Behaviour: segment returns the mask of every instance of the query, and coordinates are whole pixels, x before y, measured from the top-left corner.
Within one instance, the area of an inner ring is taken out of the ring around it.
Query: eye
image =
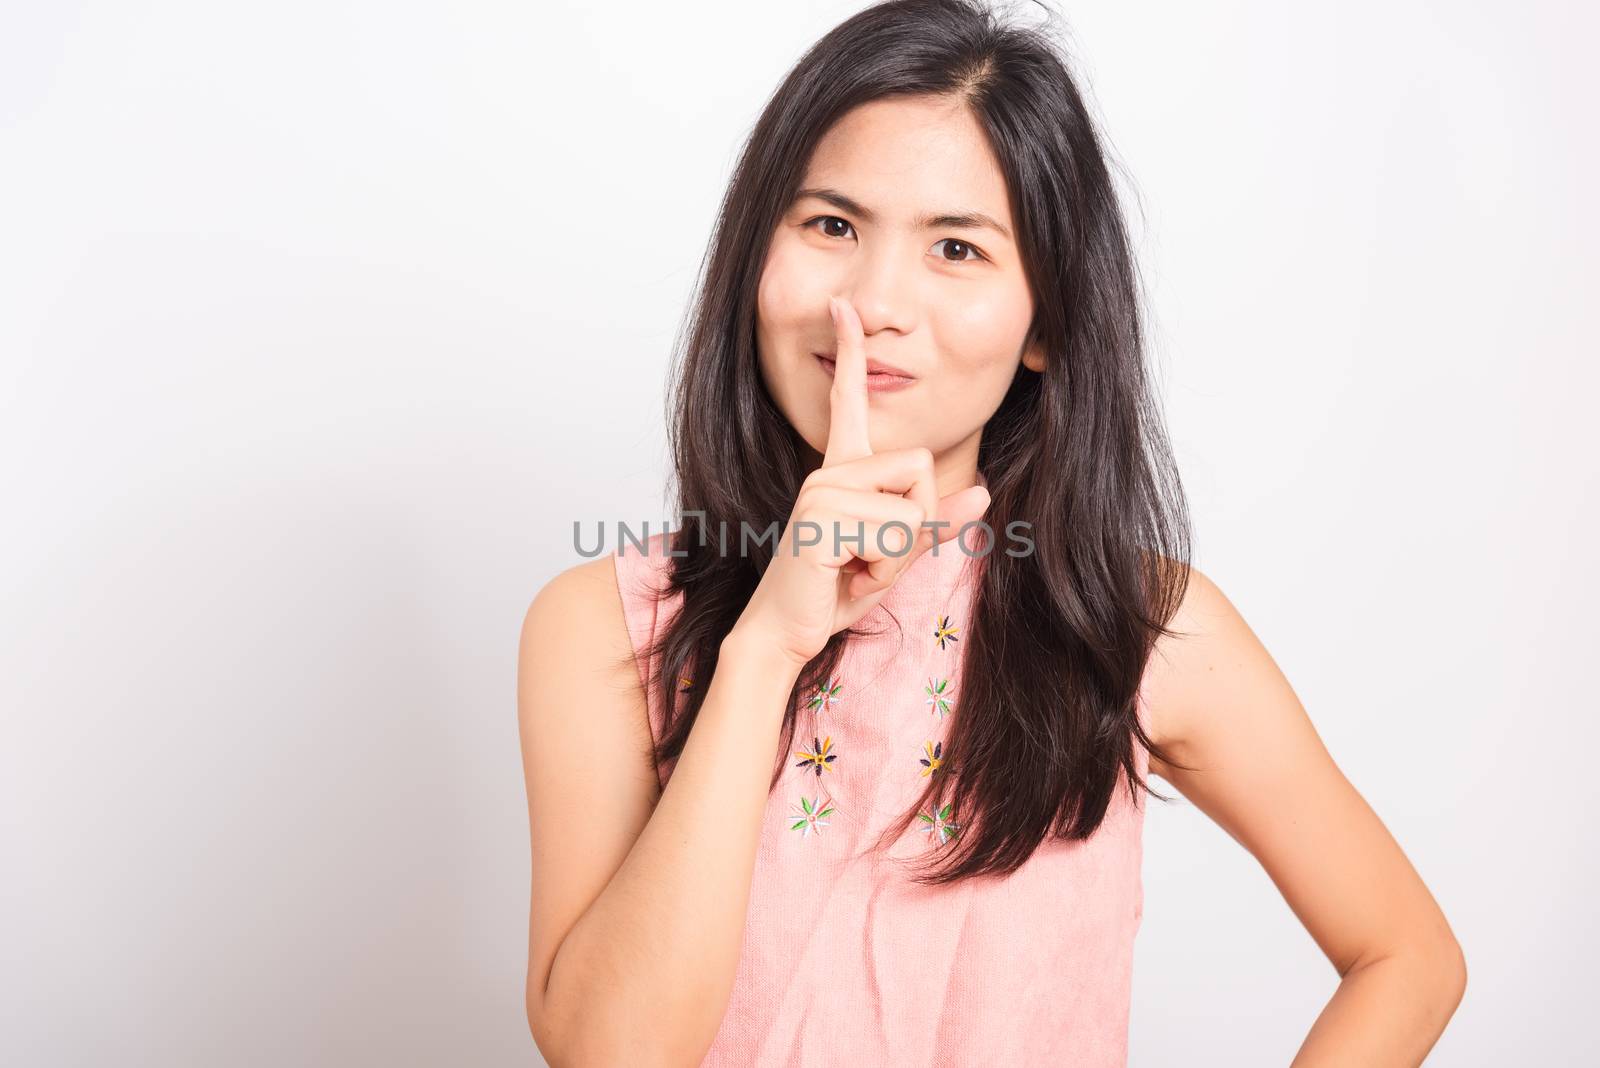
[[[973,253],[972,257],[958,256],[954,259],[947,258],[947,262],[967,262],[975,260],[980,260],[985,258],[974,245],[954,238],[947,238],[935,243],[935,248],[940,244],[948,243],[956,249],[969,251]]]
[[[838,217],[825,215],[812,218],[803,224],[803,229],[809,229],[819,222],[833,222],[841,224],[848,229],[852,226],[849,222]],[[824,233],[824,236],[834,237],[843,236],[835,233]]]

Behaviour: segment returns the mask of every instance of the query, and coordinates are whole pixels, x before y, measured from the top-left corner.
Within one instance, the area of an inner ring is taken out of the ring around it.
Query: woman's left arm
[[[1290,685],[1257,637],[1219,588],[1193,568],[1186,598],[1171,625],[1181,634],[1159,640],[1145,682],[1151,735],[1185,771],[1152,758],[1151,767],[1255,856],[1340,975],[1341,982],[1296,1055],[1293,1068],[1327,1065],[1420,1065],[1461,1001],[1466,981],[1465,959],[1444,915],[1394,838],[1333,761]]]

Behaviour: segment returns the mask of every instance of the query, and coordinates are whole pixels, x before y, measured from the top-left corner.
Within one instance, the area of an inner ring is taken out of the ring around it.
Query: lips
[[[878,394],[896,392],[910,388],[917,382],[916,378],[900,370],[876,361],[869,360],[865,384],[867,391],[872,394]],[[833,358],[819,353],[812,354],[826,374],[831,378],[835,371],[835,362]]]
[[[869,358],[866,365],[869,380],[876,379],[888,380],[895,379],[909,381],[914,380],[915,376],[893,365]],[[835,363],[834,354],[814,353],[815,357],[824,363],[831,373]]]

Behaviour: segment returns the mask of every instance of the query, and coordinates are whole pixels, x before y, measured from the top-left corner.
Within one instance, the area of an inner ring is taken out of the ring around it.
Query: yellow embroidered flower
[[[838,755],[831,751],[831,735],[819,742],[814,738],[812,750],[798,752],[794,754],[803,758],[795,765],[802,767],[810,766],[814,768],[816,775],[820,777],[824,769],[832,770],[832,763]]]

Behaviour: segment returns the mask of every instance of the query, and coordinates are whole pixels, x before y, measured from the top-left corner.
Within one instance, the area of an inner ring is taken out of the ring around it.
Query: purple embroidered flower
[[[831,751],[832,747],[831,736],[825,738],[820,742],[814,738],[812,749],[808,751],[804,750],[795,753],[803,759],[797,761],[796,766],[803,767],[811,766],[819,779],[824,769],[832,770],[832,763],[836,758],[837,754]]]

